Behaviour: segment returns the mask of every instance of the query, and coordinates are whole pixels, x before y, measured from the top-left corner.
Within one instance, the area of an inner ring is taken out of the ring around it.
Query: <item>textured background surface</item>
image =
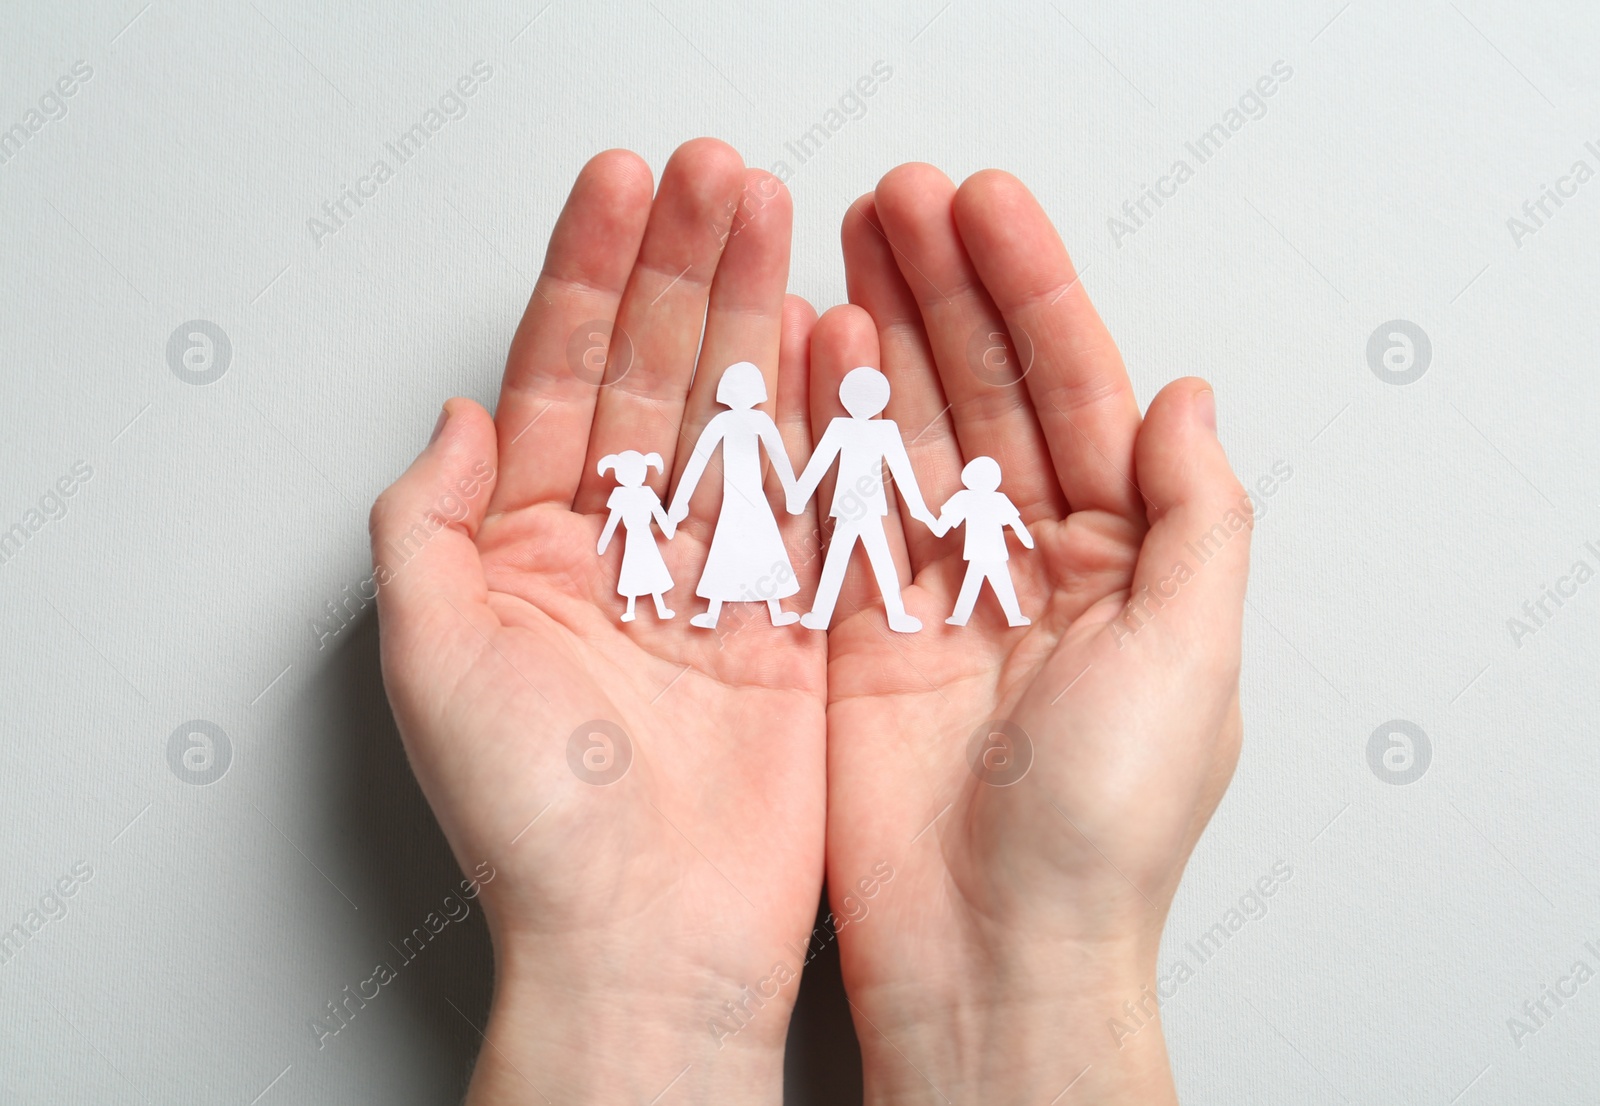
[[[680,139],[711,132],[788,177],[797,205],[795,289],[824,306],[843,297],[836,231],[844,206],[899,160],[933,160],[955,176],[999,164],[1031,183],[1057,219],[1146,401],[1165,380],[1192,371],[1216,382],[1223,437],[1245,482],[1262,489],[1245,647],[1247,742],[1236,782],[1189,869],[1162,953],[1165,1017],[1186,1103],[1579,1103],[1599,1098],[1600,978],[1579,984],[1574,962],[1600,973],[1596,824],[1600,416],[1600,179],[1600,11],[1587,3],[1429,2],[909,4],[882,15],[857,2],[770,15],[729,3],[403,5],[98,0],[7,5],[0,27],[0,126],[23,125],[0,166],[0,529],[20,525],[0,564],[0,927],[43,923],[0,962],[0,1102],[415,1103],[452,1102],[470,1064],[488,995],[487,941],[477,913],[442,932],[359,1019],[319,1051],[306,1022],[439,904],[460,877],[409,776],[382,696],[371,616],[329,635],[326,609],[367,574],[366,505],[424,443],[441,400],[459,392],[489,402],[556,210],[581,161],[604,146],[632,146],[658,167]],[[307,223],[480,60],[493,75],[335,234],[316,235]],[[795,1102],[845,1101],[825,1087],[851,1075],[843,1006],[809,989],[791,1057]],[[169,363],[168,336],[198,318],[226,334],[202,386]],[[1369,364],[1369,335],[1407,366],[1396,318],[1428,335],[1403,386]],[[1190,170],[1129,234],[1107,222],[1182,159]],[[169,760],[169,734],[194,718],[219,728],[211,759]],[[840,98],[879,61],[893,74],[859,105]],[[1562,981],[1572,996],[1535,1021],[1522,1007]],[[1573,193],[1543,214],[1507,224],[1547,187]],[[1228,138],[1203,162],[1187,145],[1220,121]],[[1292,75],[1228,116],[1277,62]],[[1211,956],[1193,943],[1217,922],[1233,930]],[[789,146],[819,122],[827,132],[803,161]]]

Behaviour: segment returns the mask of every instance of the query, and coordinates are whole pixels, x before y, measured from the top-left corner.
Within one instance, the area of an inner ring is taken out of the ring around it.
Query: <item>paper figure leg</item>
[[[968,562],[966,573],[952,615],[945,620],[947,624],[955,626],[965,626],[968,622],[975,606],[985,573],[976,562]]]
[[[625,623],[634,621],[636,617],[635,606],[637,597],[630,594],[627,598],[626,609],[620,620]]]
[[[723,600],[717,599],[710,599],[707,611],[691,617],[690,621],[692,625],[702,628],[715,628],[719,619]]]
[[[922,622],[905,611],[898,577],[881,518],[872,518],[864,526],[860,536],[884,600],[888,623],[891,630],[903,633],[916,632],[922,628]]]
[[[658,618],[662,620],[669,620],[674,617],[675,612],[665,606],[664,599],[664,593],[659,592],[651,594]]]
[[[1021,613],[1007,562],[1000,562],[988,567],[985,574],[989,579],[1003,610],[1007,617],[1008,625],[1012,627],[1028,626],[1032,621]]]
[[[771,620],[773,626],[778,627],[790,625],[800,621],[801,615],[797,612],[785,611],[778,599],[768,599],[767,604]]]
[[[812,610],[801,617],[800,624],[811,629],[826,630],[831,620],[851,554],[859,533],[859,523],[840,522],[836,527],[830,541]]]

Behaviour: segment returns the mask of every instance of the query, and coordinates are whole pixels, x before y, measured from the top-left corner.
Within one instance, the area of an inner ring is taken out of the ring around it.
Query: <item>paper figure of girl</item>
[[[721,444],[723,493],[720,511],[696,594],[708,600],[708,611],[690,618],[695,627],[715,628],[724,602],[766,602],[773,626],[786,626],[799,620],[799,613],[784,611],[779,600],[797,593],[799,584],[763,487],[761,452],[762,444],[787,496],[794,483],[793,470],[773,418],[755,406],[768,398],[762,371],[750,361],[729,365],[717,385],[716,400],[729,409],[715,414],[702,432],[674,493],[665,531],[670,537],[678,523],[688,516],[689,502],[717,446]]]
[[[643,455],[632,449],[601,458],[598,469],[601,476],[613,468],[620,486],[612,491],[607,502],[610,513],[598,542],[597,554],[604,554],[620,521],[624,531],[622,563],[616,590],[628,600],[620,621],[629,623],[636,618],[635,603],[640,595],[651,595],[659,620],[670,620],[675,613],[664,605],[663,594],[673,587],[673,581],[651,530],[652,519],[670,539],[674,527],[663,511],[658,495],[644,481],[649,467],[663,471],[663,458],[656,452]]]

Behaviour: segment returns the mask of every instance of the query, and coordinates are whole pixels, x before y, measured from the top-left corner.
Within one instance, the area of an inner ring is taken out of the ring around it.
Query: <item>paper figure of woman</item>
[[[797,593],[799,584],[763,487],[761,449],[763,445],[786,495],[794,485],[793,471],[779,432],[772,418],[756,406],[768,398],[764,378],[755,363],[742,362],[729,366],[718,383],[716,400],[730,410],[719,412],[706,424],[676,489],[667,515],[669,536],[688,513],[689,502],[718,445],[722,447],[722,503],[705,565],[695,593],[708,601],[708,611],[690,618],[693,626],[715,628],[724,602],[766,602],[773,626],[786,626],[799,620],[799,613],[784,611],[779,600]]]

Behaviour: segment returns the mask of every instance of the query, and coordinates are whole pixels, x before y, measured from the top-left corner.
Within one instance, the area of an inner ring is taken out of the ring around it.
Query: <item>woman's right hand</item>
[[[1154,1002],[1155,960],[1166,913],[1188,857],[1229,781],[1242,736],[1237,683],[1251,509],[1217,439],[1210,388],[1192,378],[1167,385],[1142,419],[1125,369],[1046,214],[1016,178],[986,170],[957,187],[930,165],[896,168],[846,216],[843,235],[850,304],[827,312],[813,332],[812,382],[819,405],[830,403],[844,372],[879,358],[894,387],[887,414],[908,431],[918,478],[939,503],[957,490],[964,461],[983,454],[1000,461],[1007,491],[1037,539],[1038,551],[1008,561],[1031,627],[1010,629],[986,588],[969,626],[943,626],[966,572],[959,542],[941,542],[910,524],[904,495],[897,553],[916,575],[904,601],[928,628],[891,641],[861,574],[846,582],[862,602],[829,630],[829,888],[837,905],[885,860],[897,873],[862,920],[839,932],[841,963],[863,1051],[868,1103],[1172,1103],[1175,1099]],[[1009,357],[1009,379],[973,363],[974,338]],[[1119,1041],[1106,1029],[1111,1018],[1128,1018],[1126,1002],[1144,1009],[1137,1033]]]

